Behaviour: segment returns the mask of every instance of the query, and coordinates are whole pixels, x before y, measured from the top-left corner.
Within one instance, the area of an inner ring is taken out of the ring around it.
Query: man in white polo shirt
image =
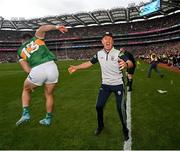
[[[114,92],[116,97],[117,110],[118,110],[119,115],[123,128],[124,140],[126,141],[129,139],[128,130],[126,122],[126,108],[124,96],[124,91],[123,86],[124,88],[123,79],[123,75],[121,70],[125,68],[128,68],[133,66],[132,62],[122,53],[118,50],[113,47],[114,42],[112,34],[108,32],[106,32],[103,36],[101,41],[104,47],[102,50],[98,51],[96,55],[95,54],[91,60],[86,62],[79,65],[69,67],[68,69],[69,73],[72,73],[80,69],[85,69],[90,67],[94,64],[98,62],[100,63],[102,78],[102,84],[100,88],[96,106],[97,114],[98,126],[96,130],[95,131],[95,135],[99,135],[102,131],[104,127],[103,116],[103,109],[107,100],[112,92]]]

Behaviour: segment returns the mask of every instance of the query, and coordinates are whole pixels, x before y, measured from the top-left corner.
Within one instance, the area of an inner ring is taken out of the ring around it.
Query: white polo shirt
[[[112,49],[109,53],[107,52],[103,49],[97,52],[97,54],[93,56],[92,60],[91,58],[91,63],[94,64],[98,62],[100,63],[102,78],[102,84],[111,85],[119,85],[123,84],[123,80],[122,79],[123,75],[121,70],[120,69],[118,61],[121,59],[122,59],[126,62],[128,60],[126,56],[118,50],[114,48],[112,48]]]

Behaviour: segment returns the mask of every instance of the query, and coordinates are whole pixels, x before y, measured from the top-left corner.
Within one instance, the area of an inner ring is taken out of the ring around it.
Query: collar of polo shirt
[[[113,48],[109,51],[107,51],[107,50],[103,48],[104,52],[108,54],[114,50],[114,47],[111,47]]]

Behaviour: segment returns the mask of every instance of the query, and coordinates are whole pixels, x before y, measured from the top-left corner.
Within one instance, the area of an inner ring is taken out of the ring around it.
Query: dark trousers
[[[148,71],[148,77],[151,77],[151,73],[153,69],[157,72],[157,73],[161,78],[162,75],[159,70],[157,66],[159,64],[157,63],[151,63],[149,68]]]
[[[123,94],[124,96],[124,92],[123,85],[112,86],[108,85],[104,85],[102,84],[100,88],[98,97],[96,107],[97,112],[98,128],[100,128],[100,129],[104,127],[103,116],[103,109],[109,97],[112,92],[115,94],[116,100],[116,104],[118,113],[123,127],[125,129],[127,128],[126,119],[127,119],[126,112],[126,107],[125,100]]]

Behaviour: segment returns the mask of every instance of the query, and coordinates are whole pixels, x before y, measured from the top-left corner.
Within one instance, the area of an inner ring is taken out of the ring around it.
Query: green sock
[[[133,81],[132,79],[129,79],[129,88],[132,89],[132,85]]]
[[[46,118],[52,118],[52,114],[53,113],[50,112],[46,113]]]
[[[25,107],[23,107],[23,115],[28,114],[29,114],[29,107],[27,106]]]

